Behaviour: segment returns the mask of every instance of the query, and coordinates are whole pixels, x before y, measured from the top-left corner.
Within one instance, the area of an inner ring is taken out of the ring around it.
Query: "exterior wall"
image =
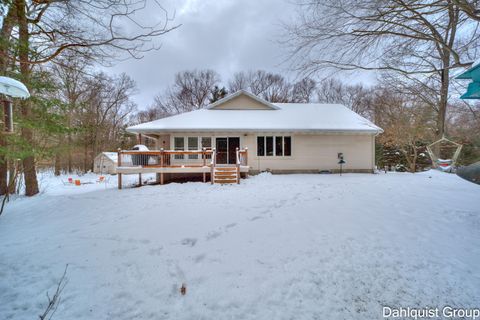
[[[234,110],[245,109],[243,110],[253,109],[260,110],[271,109],[271,108],[245,95],[240,95],[236,97],[213,108],[216,109],[223,109]]]
[[[170,145],[173,150],[173,138],[176,136],[190,137],[194,136],[213,137],[212,143],[215,148],[215,137],[240,137],[240,144],[241,148],[248,147],[248,163],[253,173],[267,170],[280,173],[307,172],[317,172],[320,170],[328,170],[335,171],[339,169],[338,160],[338,153],[343,153],[345,162],[343,169],[347,172],[372,172],[375,165],[375,140],[374,135],[368,134],[305,134],[283,133],[261,133],[257,134],[251,133],[218,132],[213,134],[211,133],[191,132],[189,133],[172,133],[170,136]],[[292,140],[291,150],[292,156],[257,156],[257,136],[276,136],[290,136]],[[200,163],[202,160],[184,159],[182,163]]]
[[[292,137],[292,155],[283,157],[269,156],[257,157],[256,142],[257,135],[247,135],[246,143],[249,147],[249,157],[248,161],[252,171],[263,171],[267,170],[280,173],[286,173],[298,171],[309,172],[323,170],[328,170],[335,171],[339,169],[338,160],[338,153],[342,153],[346,162],[343,166],[344,171],[371,172],[374,168],[375,164],[374,153],[374,135],[368,135],[326,134],[307,135],[303,134],[277,134]],[[260,136],[267,136],[267,134],[260,134]]]
[[[115,174],[116,172],[116,163],[115,163],[110,159],[104,155],[102,154],[103,155],[98,155],[94,160],[94,173],[105,174]]]
[[[166,150],[170,150],[171,148],[170,135],[168,134],[165,134],[157,136],[156,145],[156,149],[159,150],[162,148]]]

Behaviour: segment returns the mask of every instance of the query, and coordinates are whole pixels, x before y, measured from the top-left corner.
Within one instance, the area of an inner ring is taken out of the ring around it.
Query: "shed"
[[[117,158],[118,154],[115,152],[102,152],[96,156],[94,160],[94,173],[107,174],[116,174],[117,163],[118,159]]]

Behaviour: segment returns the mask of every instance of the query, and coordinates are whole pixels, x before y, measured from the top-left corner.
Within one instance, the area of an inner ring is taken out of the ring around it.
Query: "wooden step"
[[[237,175],[236,171],[232,172],[228,171],[221,171],[219,172],[215,172],[214,175],[217,176],[224,176],[235,175],[235,176]]]
[[[237,183],[237,180],[235,179],[214,179],[214,183],[226,184]]]
[[[214,180],[231,180],[235,179],[236,181],[237,177],[235,176],[216,176],[215,175]]]
[[[215,167],[215,171],[235,171],[238,169],[235,167]]]

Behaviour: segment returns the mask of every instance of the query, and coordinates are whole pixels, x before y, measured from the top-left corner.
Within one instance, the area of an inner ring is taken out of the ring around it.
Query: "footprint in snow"
[[[186,238],[181,241],[182,246],[183,245],[189,246],[191,247],[195,246],[195,245],[197,241],[197,239],[195,238]]]
[[[148,251],[149,255],[154,256],[154,255],[158,256],[160,255],[162,250],[163,250],[163,247],[159,246],[161,247],[156,248],[152,248]]]
[[[206,254],[201,254],[199,255],[198,255],[194,257],[194,261],[195,263],[199,263],[203,261],[206,257]]]
[[[212,231],[207,234],[206,238],[207,242],[208,240],[212,240],[219,237],[221,234],[221,232],[216,231]]]

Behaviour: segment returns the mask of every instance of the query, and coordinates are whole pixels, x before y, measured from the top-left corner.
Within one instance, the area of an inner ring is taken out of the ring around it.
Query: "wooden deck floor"
[[[132,166],[124,167],[120,166],[122,167],[117,167],[116,172],[122,174],[131,174],[154,173],[211,173],[211,166],[175,166],[167,167],[145,166],[146,167],[138,166],[136,167]],[[249,166],[240,166],[240,172],[244,173],[249,171]],[[217,167],[222,167],[221,165],[217,165]]]

